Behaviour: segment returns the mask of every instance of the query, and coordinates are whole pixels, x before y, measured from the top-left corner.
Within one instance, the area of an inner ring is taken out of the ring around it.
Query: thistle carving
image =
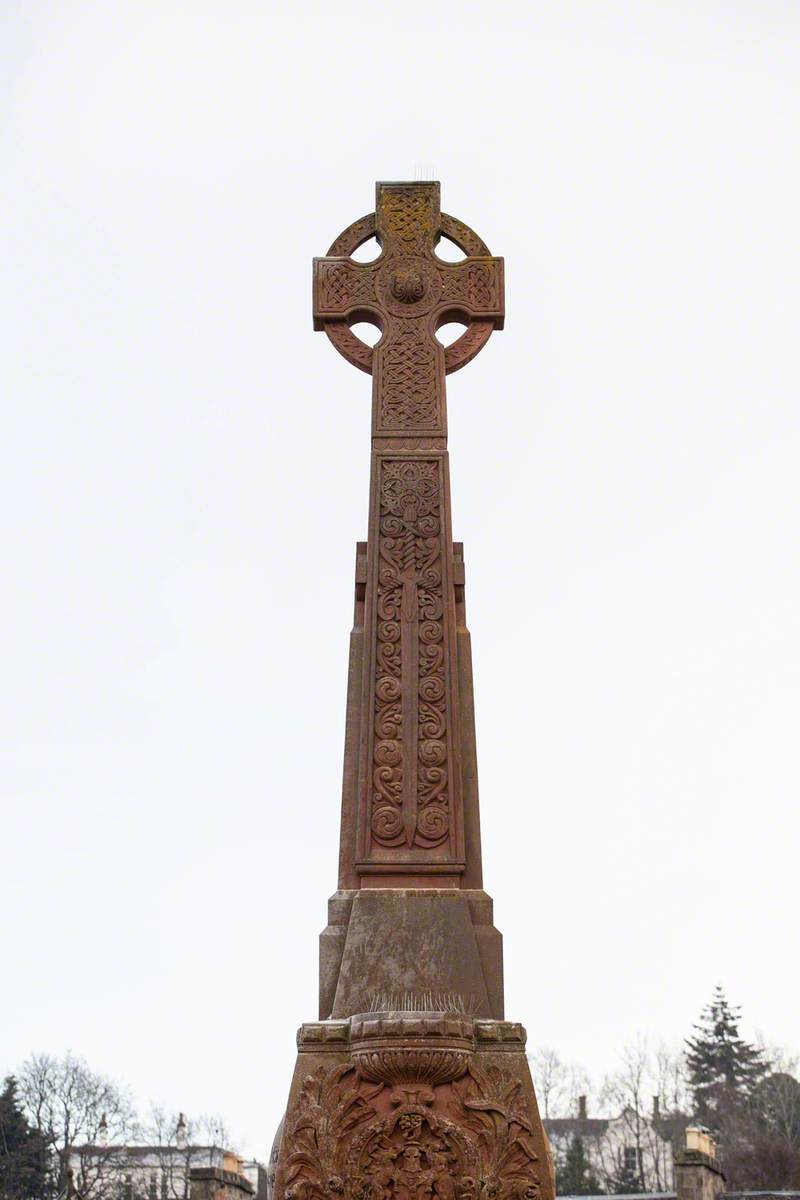
[[[473,1061],[456,1082],[437,1086],[411,1080],[368,1084],[351,1065],[319,1070],[306,1079],[293,1110],[288,1114],[285,1144],[285,1200],[495,1200],[539,1200],[541,1185],[539,1165],[519,1080],[497,1067],[480,1068]]]

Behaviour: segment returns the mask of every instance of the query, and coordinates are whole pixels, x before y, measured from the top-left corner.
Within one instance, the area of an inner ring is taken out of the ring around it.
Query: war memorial
[[[338,883],[320,939],[319,1020],[305,1022],[298,1031],[296,1065],[274,1153],[274,1200],[551,1200],[554,1194],[549,1155],[525,1054],[526,1032],[504,1013],[502,939],[493,924],[492,900],[483,888],[470,637],[466,624],[464,547],[452,541],[445,377],[468,363],[504,323],[503,263],[468,225],[440,211],[439,183],[378,183],[374,212],[350,225],[314,264],[313,323],[349,362],[372,376],[371,474],[367,541],[356,545],[354,625],[350,643]],[[350,327],[361,320],[378,326],[382,335],[374,349],[357,338]],[[435,337],[436,329],[453,320],[465,324],[464,333],[446,349]],[[455,264],[436,257],[436,245],[445,236],[467,256]],[[373,236],[381,247],[375,262],[357,262],[350,255]]]

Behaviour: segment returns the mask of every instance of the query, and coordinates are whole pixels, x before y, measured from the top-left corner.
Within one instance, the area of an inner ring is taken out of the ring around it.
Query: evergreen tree
[[[617,1195],[636,1194],[640,1193],[644,1190],[639,1170],[629,1166],[623,1166],[613,1180],[612,1189],[612,1194]]]
[[[686,1059],[693,1096],[696,1116],[718,1130],[727,1113],[739,1107],[762,1077],[766,1069],[761,1050],[739,1037],[738,1025],[740,1017],[740,1009],[729,1004],[721,987],[717,986],[710,1004],[703,1010],[699,1023],[694,1026],[695,1036],[686,1040]]]
[[[599,1195],[602,1191],[586,1153],[583,1141],[579,1135],[575,1135],[569,1144],[563,1166],[557,1169],[556,1191],[558,1195]]]
[[[46,1176],[46,1149],[40,1132],[30,1125],[19,1105],[16,1080],[10,1076],[5,1081],[0,1097],[0,1200],[37,1200],[44,1193]]]

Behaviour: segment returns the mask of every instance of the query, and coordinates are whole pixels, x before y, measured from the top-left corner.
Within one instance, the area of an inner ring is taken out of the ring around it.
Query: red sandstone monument
[[[354,628],[351,635],[338,885],[320,941],[319,1021],[303,1024],[287,1110],[275,1147],[274,1200],[551,1200],[554,1192],[547,1148],[525,1055],[525,1030],[504,1016],[502,940],[493,924],[492,901],[483,890],[470,643],[465,621],[463,546],[452,541],[444,376],[468,363],[504,321],[503,264],[468,226],[440,211],[438,183],[378,183],[375,212],[353,223],[314,264],[314,324],[351,363],[372,375],[372,449],[368,541],[357,545]],[[445,349],[433,335],[443,323],[455,320],[467,325],[462,337]],[[352,334],[351,325],[361,320],[378,325],[383,337],[373,349]],[[455,242],[467,258],[452,264],[435,256],[441,236]],[[375,262],[359,263],[349,256],[374,235],[382,250]]]

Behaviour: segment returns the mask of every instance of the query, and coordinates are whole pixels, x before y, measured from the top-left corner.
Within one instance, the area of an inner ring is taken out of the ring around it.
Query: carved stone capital
[[[351,1022],[351,1049],[353,1060],[361,1076],[368,1080],[390,1084],[409,1083],[423,1083],[429,1086],[452,1081],[466,1072],[474,1045],[472,1019],[441,1013],[388,1013],[352,1017]]]

